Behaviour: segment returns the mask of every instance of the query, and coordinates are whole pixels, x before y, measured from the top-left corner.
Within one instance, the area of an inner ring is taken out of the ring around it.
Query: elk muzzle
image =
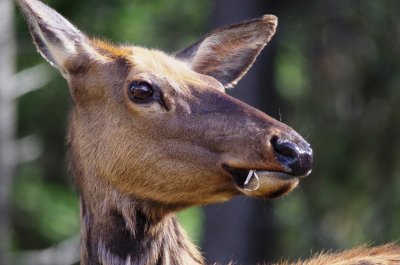
[[[290,127],[283,125],[282,128],[285,132],[279,136],[273,135],[268,142],[261,143],[260,146],[266,145],[265,152],[269,154],[267,159],[263,163],[249,164],[245,163],[239,166],[224,166],[225,170],[229,172],[238,190],[248,196],[257,197],[276,198],[294,189],[298,184],[300,179],[309,175],[312,171],[313,151],[308,143]],[[273,123],[279,123],[277,120]]]

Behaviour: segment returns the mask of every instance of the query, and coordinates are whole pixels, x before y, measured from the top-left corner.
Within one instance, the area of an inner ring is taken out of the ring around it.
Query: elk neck
[[[89,265],[150,264],[164,265],[171,264],[191,264],[195,265],[204,264],[203,259],[196,247],[190,241],[176,219],[174,212],[186,206],[179,205],[170,206],[147,200],[139,199],[132,196],[122,194],[100,177],[95,175],[85,174],[77,168],[72,158],[71,165],[80,196],[81,218],[81,264]]]

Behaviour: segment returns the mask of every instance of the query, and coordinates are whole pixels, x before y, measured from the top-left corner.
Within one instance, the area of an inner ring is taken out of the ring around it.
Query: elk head
[[[277,17],[270,15],[242,23],[217,29],[176,55],[168,55],[160,51],[133,46],[116,46],[109,43],[87,37],[59,14],[37,0],[17,0],[28,22],[31,33],[39,52],[53,65],[59,69],[68,82],[73,103],[70,122],[69,139],[77,183],[84,194],[86,186],[102,187],[99,183],[106,183],[125,195],[166,204],[202,204],[226,200],[238,194],[271,198],[279,196],[295,188],[300,179],[311,172],[312,152],[308,143],[291,128],[256,109],[226,94],[225,89],[234,86],[249,69],[257,56],[275,33]]]

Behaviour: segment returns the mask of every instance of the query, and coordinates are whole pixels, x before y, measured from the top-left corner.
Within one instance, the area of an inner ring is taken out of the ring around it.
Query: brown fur
[[[17,0],[30,27],[31,33],[39,52],[52,64],[58,68],[67,80],[74,103],[71,111],[68,138],[71,168],[81,200],[82,238],[82,264],[102,264],[109,265],[126,264],[204,264],[203,259],[195,247],[189,241],[174,217],[174,212],[189,206],[223,201],[240,194],[251,196],[272,198],[288,192],[297,186],[301,175],[293,175],[287,178],[275,177],[276,172],[289,174],[291,169],[279,160],[273,145],[273,138],[287,141],[301,149],[310,151],[308,143],[290,127],[243,103],[225,94],[225,88],[233,85],[245,74],[259,53],[275,32],[277,19],[272,15],[216,30],[174,57],[160,51],[132,46],[115,46],[105,41],[91,40],[55,11],[36,0]],[[259,180],[259,187],[255,192],[240,188],[233,175],[226,167],[245,170],[254,169],[272,172]],[[135,82],[144,82],[154,89],[150,102],[136,102],[130,98],[130,87]],[[357,250],[365,256],[359,261],[367,262],[377,260],[370,253],[378,250]],[[352,257],[346,252],[341,255],[327,255],[331,260]],[[397,250],[393,245],[381,250],[393,249],[393,256]],[[315,262],[323,258],[316,257]]]
[[[400,264],[400,246],[393,244],[384,245],[375,247],[362,246],[351,250],[347,250],[342,252],[331,252],[315,254],[312,258],[304,261],[298,261],[294,263],[285,262],[274,265],[327,265],[325,264],[334,265],[396,265]]]

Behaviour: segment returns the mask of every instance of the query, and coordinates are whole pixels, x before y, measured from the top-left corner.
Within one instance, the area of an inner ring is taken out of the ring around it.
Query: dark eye
[[[142,81],[133,81],[130,86],[129,89],[130,95],[129,95],[131,100],[139,102],[143,102],[149,100],[153,95],[153,88],[149,83]]]

